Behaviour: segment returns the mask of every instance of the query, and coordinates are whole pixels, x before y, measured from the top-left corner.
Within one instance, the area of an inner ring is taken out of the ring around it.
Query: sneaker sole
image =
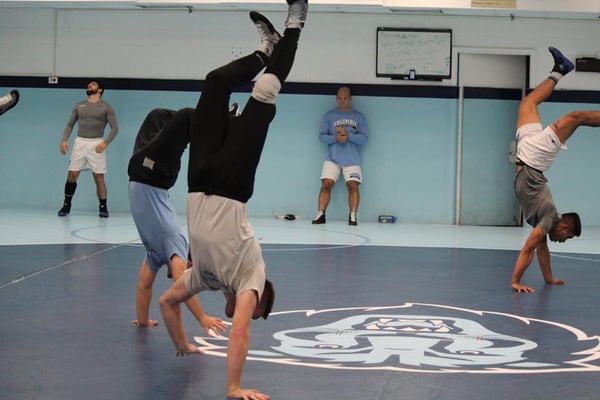
[[[251,11],[249,14],[251,19],[254,24],[256,24],[260,22],[264,23],[268,29],[271,33],[271,34],[275,34],[281,36],[277,31],[272,23],[267,17],[262,14],[255,11]]]

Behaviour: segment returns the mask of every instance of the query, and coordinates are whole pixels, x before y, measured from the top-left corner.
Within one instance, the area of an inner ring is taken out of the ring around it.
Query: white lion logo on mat
[[[280,325],[286,329],[275,331],[267,343],[260,343],[260,348],[269,350],[249,350],[248,359],[274,363],[336,369],[376,369],[436,373],[541,373],[577,371],[600,371],[600,337],[588,335],[576,328],[560,323],[496,312],[473,310],[449,306],[417,303],[407,303],[399,306],[342,308],[323,310],[301,310],[274,312],[269,319],[270,325]],[[195,338],[204,353],[226,357],[226,338],[219,336],[211,338]]]

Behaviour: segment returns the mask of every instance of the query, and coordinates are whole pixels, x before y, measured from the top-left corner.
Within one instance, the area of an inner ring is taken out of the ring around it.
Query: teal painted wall
[[[457,99],[394,97],[369,97],[356,95],[353,100],[354,106],[365,114],[370,124],[370,139],[362,150],[364,182],[361,188],[360,220],[376,220],[378,213],[396,214],[403,223],[454,224],[457,151]],[[84,90],[18,88],[22,94],[18,107],[0,117],[0,187],[0,207],[47,209],[54,214],[60,208],[69,158],[59,153],[59,143],[64,126],[73,105],[85,97]],[[254,196],[248,204],[251,215],[266,216],[275,211],[294,213],[310,220],[316,211],[320,172],[326,149],[318,140],[318,127],[321,116],[326,110],[335,106],[334,95],[285,94],[278,96],[277,110],[257,173]],[[104,98],[115,107],[120,127],[120,134],[110,146],[107,154],[109,167],[106,179],[109,195],[109,209],[113,212],[128,212],[127,185],[127,165],[137,130],[146,113],[154,107],[180,108],[196,105],[197,94],[189,92],[107,90]],[[560,154],[548,176],[559,210],[578,210],[587,226],[600,226],[600,214],[593,205],[600,196],[597,175],[599,159],[600,135],[591,128],[583,128],[568,142],[570,150]],[[90,172],[82,172],[73,206],[74,211],[96,211],[97,205],[94,185]],[[337,184],[328,211],[329,219],[347,219],[347,193],[343,184]],[[185,166],[177,184],[171,191],[172,202],[180,213],[185,213],[186,187]],[[541,109],[544,122],[548,123],[573,108],[573,104],[547,103]],[[469,120],[475,130],[492,124],[489,114],[473,112]],[[234,93],[232,100],[244,104],[248,93]],[[463,199],[476,198],[477,194],[467,191],[462,194]],[[593,108],[594,104],[578,104],[576,108]],[[480,136],[478,145],[486,146],[486,137]],[[487,160],[474,160],[472,169]],[[505,157],[507,149],[503,146],[499,149]],[[484,106],[483,101],[469,100]],[[0,88],[3,94],[11,88]],[[187,151],[183,163],[187,165]]]

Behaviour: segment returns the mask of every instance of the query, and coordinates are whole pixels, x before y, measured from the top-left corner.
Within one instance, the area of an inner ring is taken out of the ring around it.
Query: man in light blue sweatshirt
[[[362,174],[360,163],[359,146],[365,144],[368,138],[368,126],[364,115],[351,106],[352,94],[349,87],[340,87],[336,95],[337,107],[327,112],[321,119],[319,141],[328,145],[327,156],[322,168],[321,179],[322,183],[318,199],[318,212],[312,222],[314,224],[326,224],[325,212],[330,200],[331,192],[341,172],[344,178],[348,192],[349,216],[348,225],[357,225],[357,212],[360,198],[359,191],[359,186],[362,182]]]

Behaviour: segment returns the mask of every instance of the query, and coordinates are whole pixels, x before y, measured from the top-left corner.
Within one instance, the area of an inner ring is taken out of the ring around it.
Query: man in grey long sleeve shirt
[[[65,185],[65,194],[63,206],[58,212],[58,216],[63,217],[69,215],[71,207],[71,201],[77,186],[77,180],[81,171],[87,169],[91,169],[96,186],[99,203],[99,218],[108,218],[107,199],[107,191],[104,176],[106,172],[106,161],[105,150],[118,133],[118,125],[115,112],[109,103],[102,100],[103,88],[98,81],[90,81],[87,86],[87,100],[77,103],[74,107],[63,133],[60,148],[61,154],[66,154],[69,148],[68,140],[76,121],[78,125],[77,136],[74,141],[69,164],[67,179]],[[105,139],[104,131],[107,124],[112,128]]]

